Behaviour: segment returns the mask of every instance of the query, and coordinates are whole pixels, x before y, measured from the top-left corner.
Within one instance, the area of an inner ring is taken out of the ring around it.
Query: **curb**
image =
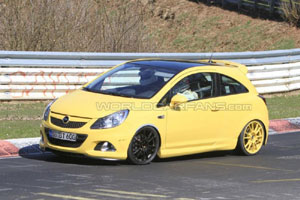
[[[37,138],[28,138],[14,139],[4,140],[0,140],[0,158],[7,157],[12,157],[25,156],[27,155],[40,154],[44,152],[39,149],[39,145],[40,137],[35,137]]]
[[[300,132],[300,117],[296,117],[298,118],[290,118],[282,119],[270,120],[269,129],[269,135],[280,134],[285,133],[296,132]]]
[[[39,145],[40,137],[35,137],[37,138],[24,138],[18,139],[0,140],[0,158],[11,157],[25,156],[44,153],[43,151],[39,149]],[[298,118],[290,118],[284,119],[270,120],[269,129],[269,135],[273,135],[294,132],[300,132],[300,117],[296,117]]]
[[[9,142],[4,140],[0,140],[0,157],[17,156],[18,156],[19,148],[16,147],[16,146]]]

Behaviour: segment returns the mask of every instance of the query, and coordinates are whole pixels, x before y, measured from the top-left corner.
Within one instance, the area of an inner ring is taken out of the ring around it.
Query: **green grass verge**
[[[0,139],[22,138],[31,137],[40,137],[39,129],[42,113],[48,102],[14,102],[12,103],[0,103]],[[293,117],[300,117],[300,95],[295,96],[287,96],[275,97],[267,98],[267,102],[269,111],[270,119],[277,119]]]
[[[32,102],[28,101],[30,102],[8,102],[0,103],[0,119],[5,118],[41,118],[41,116],[43,113],[44,109],[46,106],[48,102]]]
[[[1,133],[0,139],[22,138],[35,137],[39,137],[40,135],[39,128],[41,120],[17,120],[12,121],[2,120],[0,124],[0,131],[1,129],[0,135]]]
[[[269,111],[269,115],[270,119],[278,119],[294,117],[300,117],[300,95],[295,95],[291,96],[283,96],[277,97],[267,98],[267,103]]]
[[[49,102],[0,102],[0,139],[22,138],[33,137],[40,137],[39,127],[44,109]]]

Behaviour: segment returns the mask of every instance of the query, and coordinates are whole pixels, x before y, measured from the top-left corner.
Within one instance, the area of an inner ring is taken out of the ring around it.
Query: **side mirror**
[[[188,100],[185,96],[180,94],[176,94],[176,95],[172,97],[170,104],[170,107],[176,109],[179,105],[188,101]]]

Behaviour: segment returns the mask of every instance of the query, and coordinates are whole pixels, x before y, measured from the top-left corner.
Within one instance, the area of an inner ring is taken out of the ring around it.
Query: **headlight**
[[[51,105],[58,99],[55,99],[49,103],[45,109],[43,116],[43,118],[46,122],[47,121],[49,116],[50,110]]]
[[[127,118],[129,111],[130,110],[122,110],[117,112],[116,112],[112,114],[102,118],[99,118],[91,127],[91,129],[103,129],[112,128],[117,126],[123,123],[126,118]]]

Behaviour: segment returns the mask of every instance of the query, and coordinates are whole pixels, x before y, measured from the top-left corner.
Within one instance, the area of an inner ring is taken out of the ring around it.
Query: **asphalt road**
[[[257,156],[247,157],[235,155],[230,152],[216,152],[156,161],[147,166],[139,166],[129,165],[124,162],[77,159],[63,159],[51,154],[38,155],[29,157],[0,159],[0,199],[6,200],[15,199],[68,199],[72,200],[117,199],[131,199],[135,200],[152,199],[179,199],[177,200],[200,199],[206,200],[213,199],[260,199],[285,200],[300,199],[300,132],[287,134],[270,136],[268,145]]]

